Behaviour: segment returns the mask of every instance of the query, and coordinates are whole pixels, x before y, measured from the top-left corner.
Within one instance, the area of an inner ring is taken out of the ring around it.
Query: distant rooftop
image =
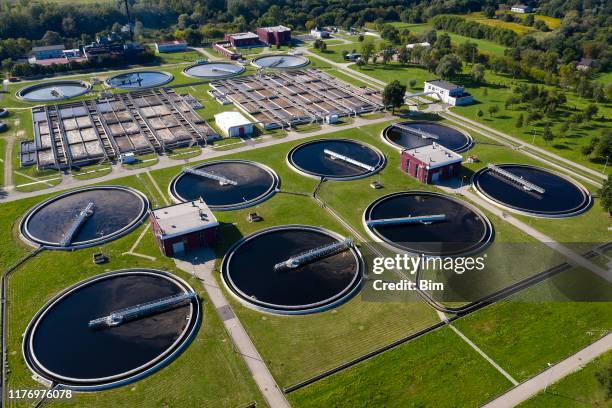
[[[212,212],[203,200],[195,200],[197,201],[188,202],[156,209],[152,211],[152,217],[154,217],[162,232],[162,239],[166,239],[218,226],[219,224]]]
[[[291,31],[291,29],[282,25],[278,25],[278,26],[266,27],[262,27],[260,28],[269,32],[278,32]]]
[[[461,88],[461,86],[452,83],[444,80],[438,79],[434,80],[430,80],[425,82],[428,83],[443,89],[448,90],[453,90],[459,88]]]
[[[258,35],[252,32],[245,32],[241,33],[236,33],[230,34],[228,35],[234,39],[257,39],[259,38]]]
[[[429,168],[434,168],[443,166],[454,163],[460,162],[464,159],[462,156],[436,143],[431,144],[416,148],[403,150],[408,154],[423,162],[428,163]]]
[[[32,48],[32,52],[52,51],[53,50],[64,50],[65,48],[66,47],[62,44],[57,44],[59,45],[41,46]]]

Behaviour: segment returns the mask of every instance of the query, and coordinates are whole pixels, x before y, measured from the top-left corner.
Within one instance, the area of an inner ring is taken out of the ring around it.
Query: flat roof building
[[[245,32],[241,33],[237,33],[227,34],[224,36],[224,40],[230,43],[232,46],[237,48],[242,47],[248,47],[261,45],[258,35],[254,33],[250,32]]]
[[[433,184],[441,180],[447,179],[459,175],[461,170],[462,156],[434,142],[435,143],[412,149],[406,149],[401,152],[401,160],[400,164],[401,170],[420,181],[427,184]]]
[[[260,41],[268,45],[283,45],[291,43],[291,29],[281,25],[270,27],[261,27],[257,28],[257,34]]]
[[[425,81],[424,88],[424,92],[428,92],[443,102],[453,106],[465,105],[474,102],[473,96],[465,91],[463,86],[457,85],[447,81],[439,79],[435,80]]]
[[[161,53],[176,52],[185,51],[187,47],[187,43],[185,41],[181,41],[175,40],[175,41],[160,43],[155,43],[156,52]]]
[[[56,45],[44,46],[36,47],[32,48],[32,54],[35,59],[38,60],[52,59],[65,57],[63,53],[65,46],[61,44]]]
[[[533,9],[531,6],[522,4],[516,4],[511,7],[511,11],[517,13],[530,13],[534,10]]]
[[[223,134],[229,137],[246,137],[252,135],[254,128],[253,123],[240,113],[235,111],[229,111],[223,112],[214,115],[216,124]]]
[[[214,215],[204,201],[200,200],[173,205],[152,210],[150,220],[153,232],[157,242],[163,254],[170,257],[178,255],[184,252],[211,245],[215,242],[219,223]]]

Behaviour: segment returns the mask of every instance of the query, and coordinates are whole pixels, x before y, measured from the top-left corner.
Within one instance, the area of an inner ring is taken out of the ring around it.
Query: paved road
[[[237,351],[243,358],[255,382],[266,401],[271,408],[289,408],[290,406],[283,393],[276,383],[265,363],[243,326],[231,307],[213,274],[215,259],[215,254],[211,249],[207,248],[199,251],[191,251],[183,260],[175,260],[177,267],[195,276],[201,280],[211,302],[223,323],[235,346]]]
[[[483,406],[483,408],[499,408],[514,407],[539,392],[546,390],[549,385],[578,370],[591,361],[612,348],[612,334],[609,334],[564,360],[554,365],[532,378],[520,384],[504,394],[496,398]]]
[[[4,190],[5,195],[0,195],[0,203],[13,201],[25,198],[38,196],[61,191],[68,189],[81,187],[95,183],[108,182],[118,178],[144,173],[146,172],[219,157],[288,142],[321,135],[325,135],[334,132],[379,123],[386,122],[394,118],[387,112],[383,117],[375,119],[353,118],[353,123],[342,126],[337,126],[323,125],[321,129],[313,132],[302,133],[293,131],[288,132],[287,136],[282,139],[271,137],[257,143],[245,143],[240,147],[229,150],[215,150],[211,148],[204,148],[199,156],[183,160],[174,160],[164,156],[160,156],[158,161],[155,165],[148,167],[136,169],[126,169],[119,165],[114,165],[111,173],[91,180],[79,180],[72,177],[65,177],[62,183],[54,187],[32,192],[8,191]]]

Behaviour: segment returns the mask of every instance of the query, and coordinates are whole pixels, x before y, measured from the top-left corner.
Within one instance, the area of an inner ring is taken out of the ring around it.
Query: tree
[[[367,64],[372,56],[373,56],[375,47],[373,41],[369,39],[363,41],[361,48],[361,54],[364,61]]]
[[[600,188],[598,192],[600,199],[600,203],[603,209],[608,212],[608,214],[612,216],[612,178],[608,177],[603,183],[602,187]]]
[[[585,108],[584,115],[587,120],[590,120],[597,114],[598,110],[598,109],[597,105],[594,104],[590,104]]]
[[[516,124],[515,123],[516,128],[522,128],[524,124],[524,117],[522,113],[521,113],[517,119]]]
[[[492,118],[493,117],[494,117],[496,113],[500,112],[499,111],[499,109],[498,105],[493,105],[488,108],[488,112]]]
[[[392,112],[394,115],[394,109],[401,107],[404,103],[404,99],[406,92],[406,86],[400,83],[398,80],[394,80],[385,87],[382,94],[383,100],[383,104],[387,107],[392,107]]]
[[[409,84],[410,88],[414,88],[416,86],[417,82],[415,79],[411,79],[409,82]]]
[[[457,73],[461,71],[462,65],[461,61],[457,55],[451,54],[447,54],[441,59],[436,69],[436,75],[437,75],[445,79],[449,79],[454,77]]]
[[[410,58],[410,53],[409,49],[404,46],[404,47],[401,48],[398,54],[398,59],[399,63],[405,65],[409,62]]]
[[[457,46],[457,52],[463,61],[468,62],[474,63],[478,52],[477,44],[471,41],[467,41]]]
[[[483,96],[486,96],[484,97],[488,96],[488,88],[485,87],[483,90]]]
[[[479,118],[483,118],[481,117],[485,114],[484,113],[480,108],[477,112],[478,119]]]
[[[67,37],[76,33],[76,23],[73,17],[71,16],[67,16],[62,19],[62,30]]]
[[[483,82],[484,80],[485,73],[485,69],[484,65],[480,64],[476,64],[472,66],[471,72],[471,76],[474,82],[479,83]]]
[[[182,30],[183,30],[189,27],[190,23],[190,18],[188,14],[182,14],[178,16],[177,25],[178,28]]]
[[[46,31],[46,32],[42,38],[43,43],[46,45],[54,45],[61,44],[62,40],[60,34],[54,31]]]
[[[609,129],[604,129],[601,137],[595,145],[592,153],[592,157],[597,160],[602,160],[600,161],[608,160],[612,155],[612,131]]]
[[[488,18],[494,18],[495,16],[495,11],[496,13],[495,7],[488,5],[490,6],[485,6],[483,9],[483,15]]]
[[[552,132],[548,123],[545,126],[543,134],[543,140],[545,140],[547,142],[552,141],[554,138],[554,136]]]
[[[363,58],[360,58],[356,61],[356,65],[361,68],[362,67],[366,65],[366,64]]]

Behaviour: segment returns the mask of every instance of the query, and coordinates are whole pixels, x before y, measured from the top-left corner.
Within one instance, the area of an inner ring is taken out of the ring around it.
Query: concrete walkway
[[[550,367],[536,376],[520,384],[504,394],[494,399],[482,407],[484,408],[499,408],[514,407],[538,393],[546,390],[549,385],[578,370],[591,361],[612,348],[612,334],[609,334],[564,360]]]
[[[3,184],[6,191],[10,191],[14,189],[13,184],[12,161],[13,148],[14,140],[14,136],[10,136],[5,139],[6,147],[5,151],[5,155],[3,164],[4,180]]]
[[[189,159],[177,160],[170,159],[165,156],[159,156],[159,161],[153,166],[136,169],[127,169],[115,164],[111,173],[97,178],[85,180],[79,180],[72,177],[65,177],[61,184],[51,188],[31,192],[9,191],[4,190],[5,195],[0,195],[0,203],[13,201],[25,198],[33,197],[80,187],[96,183],[108,182],[118,178],[145,173],[151,171],[204,160],[211,159],[261,148],[322,135],[326,135],[330,133],[389,121],[394,118],[386,112],[383,117],[375,119],[353,118],[353,122],[347,125],[339,126],[323,125],[320,130],[305,133],[290,131],[285,138],[275,138],[268,135],[263,141],[255,143],[243,143],[241,147],[228,150],[216,150],[212,148],[203,148],[200,155]]]
[[[210,300],[236,348],[236,352],[242,356],[255,382],[266,401],[271,408],[289,408],[290,406],[284,394],[277,384],[240,321],[235,314],[213,274],[215,259],[215,254],[211,249],[208,248],[191,252],[182,259],[175,259],[177,267],[197,277],[202,283]]]

